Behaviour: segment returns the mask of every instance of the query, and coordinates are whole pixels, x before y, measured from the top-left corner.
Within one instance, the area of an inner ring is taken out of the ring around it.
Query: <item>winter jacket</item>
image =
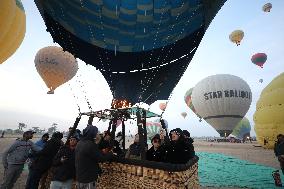
[[[195,152],[194,148],[193,143],[194,142],[192,138],[186,138],[184,139],[185,141],[185,154],[188,160],[194,157],[195,156]]]
[[[134,143],[130,145],[128,151],[127,150],[125,158],[136,159],[141,159],[141,145],[138,143],[134,142]]]
[[[165,150],[165,162],[176,164],[184,164],[188,162],[191,157],[193,157],[192,154],[190,145],[184,140],[179,140],[177,141],[171,141],[164,146]]]
[[[53,160],[54,172],[52,180],[55,181],[59,181],[63,182],[71,179],[75,179],[76,174],[75,167],[75,149],[71,149],[71,148],[67,146],[63,146],[58,152]],[[61,159],[62,157],[66,158],[66,160],[62,162]]]
[[[153,161],[162,162],[164,161],[165,153],[163,148],[161,147],[160,147],[156,150],[155,151],[153,146],[147,151],[146,155],[146,159],[149,161]]]
[[[274,151],[274,152],[276,156],[283,155],[284,155],[284,142],[278,142],[275,144]]]
[[[94,182],[97,180],[98,176],[101,172],[101,170],[98,163],[101,162],[109,160],[113,157],[110,153],[104,154],[101,153],[99,149],[97,144],[92,140],[87,138],[83,139],[79,141],[76,147],[75,152],[75,160],[76,174],[76,178],[79,183],[87,183]]]
[[[22,139],[18,139],[3,153],[2,160],[4,167],[5,167],[9,164],[24,164],[28,158],[28,157],[30,150],[37,152],[41,149],[37,146],[31,141],[30,140],[26,141]]]
[[[38,146],[42,149],[43,149],[47,142],[46,142],[41,139],[39,140],[34,144]]]
[[[43,149],[36,154],[35,155],[34,161],[32,162],[31,169],[34,169],[43,172],[47,171],[52,165],[53,159],[62,145],[63,144],[61,140],[56,138],[51,138],[46,144]]]

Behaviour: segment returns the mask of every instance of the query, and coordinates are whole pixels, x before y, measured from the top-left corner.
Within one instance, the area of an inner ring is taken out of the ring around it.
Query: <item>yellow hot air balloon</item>
[[[7,60],[18,48],[22,42],[24,38],[26,29],[26,18],[24,9],[22,4],[20,0],[1,0],[0,22],[0,64],[1,64]]]
[[[254,128],[257,136],[257,140],[259,144],[266,148],[274,148],[274,143],[278,134],[284,134],[284,72],[271,81],[263,90],[259,99],[256,106],[256,111],[254,114],[254,120],[255,124]]]
[[[48,94],[53,94],[55,89],[59,86],[63,84],[71,79],[76,75],[78,68],[78,64],[76,60],[73,55],[66,51],[65,51],[60,47],[53,46],[50,46],[43,48],[38,51],[35,58],[35,65],[37,70],[39,74],[42,78],[49,89]]]
[[[241,44],[240,43],[244,36],[244,32],[241,30],[236,30],[232,32],[229,36],[229,38],[232,42],[237,44],[237,46]]]

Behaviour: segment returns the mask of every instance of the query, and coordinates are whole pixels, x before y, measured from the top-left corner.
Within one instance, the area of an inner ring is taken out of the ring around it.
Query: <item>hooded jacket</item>
[[[81,183],[87,183],[94,182],[97,180],[98,176],[101,172],[101,170],[98,163],[101,162],[109,160],[113,157],[110,153],[104,154],[102,154],[99,150],[98,146],[95,142],[94,139],[97,135],[98,131],[97,127],[90,125],[88,125],[83,131],[83,135],[77,145],[75,151],[75,157],[76,177],[78,182]]]
[[[8,164],[16,164],[14,165],[24,164],[28,158],[30,150],[34,151],[36,152],[41,150],[41,148],[35,145],[32,141],[28,140],[28,141],[21,139],[17,139],[3,154],[2,158],[2,162],[5,168]]]

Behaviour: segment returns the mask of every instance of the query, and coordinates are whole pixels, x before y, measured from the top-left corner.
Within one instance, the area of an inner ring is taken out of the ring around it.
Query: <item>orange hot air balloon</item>
[[[159,107],[162,111],[166,111],[165,110],[167,106],[167,103],[161,103],[160,102]]]

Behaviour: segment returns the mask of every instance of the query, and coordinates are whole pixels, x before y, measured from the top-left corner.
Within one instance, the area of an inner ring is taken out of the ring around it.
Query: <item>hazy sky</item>
[[[208,124],[204,121],[200,123],[195,115],[184,103],[184,93],[202,79],[210,75],[219,74],[232,74],[243,78],[250,85],[253,96],[252,104],[247,114],[248,118],[253,126],[253,115],[257,101],[262,90],[273,78],[283,72],[284,66],[282,55],[284,54],[284,21],[284,0],[274,0],[272,9],[270,13],[264,13],[261,6],[268,1],[258,0],[228,0],[212,22],[204,36],[198,49],[187,70],[174,90],[163,118],[168,120],[170,128],[178,127],[189,130],[193,136],[218,136],[217,132]],[[27,18],[27,26],[25,39],[16,53],[0,66],[0,84],[1,88],[0,99],[0,129],[10,127],[15,128],[19,122],[27,123],[29,127],[36,126],[47,128],[54,122],[58,123],[61,130],[65,129],[72,125],[78,113],[77,103],[83,111],[88,111],[86,99],[91,103],[93,110],[108,108],[111,102],[112,96],[108,86],[102,75],[93,66],[88,66],[83,62],[79,60],[79,70],[76,77],[56,90],[54,95],[47,95],[47,88],[35,69],[34,58],[37,51],[45,46],[56,45],[47,31],[45,25],[33,1],[29,0],[22,0]],[[252,55],[258,52],[264,52],[269,56],[263,70],[253,64],[250,60]],[[228,36],[234,29],[241,29],[245,32],[245,36],[240,46],[231,43]],[[151,106],[151,110],[160,113],[157,102]],[[189,115],[184,120],[180,114],[184,110]],[[95,123],[103,130],[107,123]],[[80,129],[85,126],[87,120],[81,120]],[[258,82],[262,77],[263,83]],[[251,134],[255,135],[253,128]]]

